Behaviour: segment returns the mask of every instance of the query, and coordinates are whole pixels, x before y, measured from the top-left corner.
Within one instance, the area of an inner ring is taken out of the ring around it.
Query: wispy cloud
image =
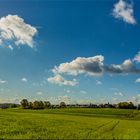
[[[37,29],[29,24],[25,23],[24,19],[23,19],[17,15],[8,15],[8,16],[0,18],[0,42],[1,46],[6,47],[12,50],[13,50],[14,46],[20,47],[18,46],[22,45],[26,45],[32,48],[34,47],[34,42],[33,38],[37,33]]]
[[[128,3],[128,2],[124,0],[120,0],[114,5],[113,12],[114,13],[112,13],[115,18],[122,20],[127,23],[132,24],[136,24],[136,19],[135,21],[134,14],[133,3]]]

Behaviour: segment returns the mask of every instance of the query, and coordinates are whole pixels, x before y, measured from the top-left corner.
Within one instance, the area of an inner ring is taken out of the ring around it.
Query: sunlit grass
[[[37,110],[32,110],[14,109],[0,110],[0,138],[15,139],[140,139],[140,123],[138,115],[138,110],[136,120],[132,114],[137,112],[133,110],[107,109],[80,109],[59,109]],[[132,116],[132,118],[128,117]]]

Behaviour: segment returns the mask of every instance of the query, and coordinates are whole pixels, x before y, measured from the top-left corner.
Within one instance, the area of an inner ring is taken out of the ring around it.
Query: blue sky
[[[53,102],[58,102],[62,99],[68,103],[71,102],[85,103],[94,102],[98,103],[103,102],[107,102],[132,101],[136,103],[140,101],[140,57],[139,50],[140,42],[139,38],[140,34],[140,23],[139,10],[140,2],[137,0],[130,1],[126,0],[84,1],[76,0],[78,1],[69,1],[65,0],[61,1],[33,0],[28,1],[24,0],[20,1],[6,0],[2,0],[0,7],[0,102],[17,102],[23,98],[26,98],[30,100],[49,100]]]

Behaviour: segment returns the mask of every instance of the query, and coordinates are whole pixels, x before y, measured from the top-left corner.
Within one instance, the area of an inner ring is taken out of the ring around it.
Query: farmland
[[[85,108],[87,109],[81,108],[59,109],[32,110],[22,109],[15,108],[17,109],[0,109],[0,138],[3,139],[40,139],[140,139],[140,115],[139,111],[131,109],[101,109]]]

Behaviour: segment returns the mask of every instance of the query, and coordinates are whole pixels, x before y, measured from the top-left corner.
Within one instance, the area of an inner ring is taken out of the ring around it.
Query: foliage
[[[139,103],[137,109],[140,110],[140,105]]]
[[[27,99],[23,99],[20,103],[21,103],[22,108],[27,109],[29,108],[29,103]]]
[[[135,109],[136,108],[132,102],[122,102],[118,103],[118,106],[117,107],[121,109]]]
[[[44,107],[46,108],[50,108],[51,107],[51,103],[48,101],[44,101]]]
[[[61,102],[60,105],[61,108],[65,108],[66,106],[65,102]]]
[[[33,104],[33,109],[44,109],[44,103],[41,101],[34,101]]]

